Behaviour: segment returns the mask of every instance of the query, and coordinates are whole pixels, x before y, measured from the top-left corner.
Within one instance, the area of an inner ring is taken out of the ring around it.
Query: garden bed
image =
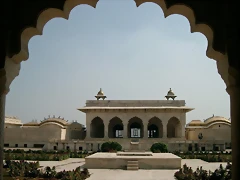
[[[204,161],[211,162],[232,162],[232,155],[231,153],[215,152],[184,152],[186,153],[178,152],[174,152],[174,154],[182,158],[183,159],[200,159]]]
[[[7,160],[22,160],[41,161],[60,161],[65,160],[69,158],[85,158],[85,157],[90,155],[94,153],[81,152],[77,152],[61,151],[27,151],[16,149],[18,150],[5,150],[4,153],[4,159]]]
[[[5,180],[16,179],[49,179],[53,180],[62,179],[71,179],[82,180],[86,179],[91,176],[90,175],[88,169],[84,168],[85,169],[81,169],[81,167],[78,167],[74,170],[70,171],[66,171],[56,172],[56,171],[55,167],[51,167],[53,168],[47,166],[43,171],[39,166],[39,162],[35,162],[17,161],[12,161],[8,161],[7,160],[3,170],[4,174],[3,175]]]
[[[178,180],[231,180],[231,167],[232,167],[231,163],[228,163],[225,168],[221,165],[220,165],[218,169],[217,169],[213,172],[206,170],[203,169],[203,167],[198,167],[195,172],[191,167],[188,167],[185,163],[182,168],[174,174],[175,179]]]

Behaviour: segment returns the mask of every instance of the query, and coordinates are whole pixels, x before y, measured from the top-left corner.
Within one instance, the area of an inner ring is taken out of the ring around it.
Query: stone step
[[[127,167],[138,167],[138,164],[128,164]]]
[[[127,170],[138,170],[138,167],[127,167]]]
[[[127,164],[127,170],[138,170],[139,169],[138,165],[138,161],[128,161]]]
[[[125,150],[125,152],[146,152],[144,150],[134,149],[128,149],[130,150]]]
[[[132,169],[130,168],[135,169],[139,169],[139,167],[135,165],[128,165],[127,168],[128,170],[129,168]]]
[[[138,161],[128,161],[128,165],[132,164],[137,165],[138,165]]]

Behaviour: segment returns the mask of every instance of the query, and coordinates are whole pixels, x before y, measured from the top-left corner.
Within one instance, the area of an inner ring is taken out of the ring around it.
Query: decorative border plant
[[[56,172],[56,168],[47,166],[44,170],[40,169],[39,162],[27,162],[22,160],[20,161],[6,161],[6,163],[4,167],[4,179],[10,178],[21,179],[50,179],[55,180],[53,179],[76,180],[82,180],[86,179],[91,176],[87,168],[82,169],[78,167],[74,170],[70,171],[66,171]]]
[[[163,143],[162,143],[158,142],[160,143],[155,143],[151,146],[150,150],[154,153],[167,153],[168,151],[167,145]]]
[[[183,159],[200,159],[209,162],[231,162],[232,160],[232,156],[230,151],[230,153],[226,152],[206,152],[208,151],[204,152],[180,152],[176,151],[172,153],[182,158]]]
[[[183,166],[183,168],[182,168],[174,174],[175,179],[178,180],[231,180],[231,166],[232,166],[228,161],[228,163],[224,169],[221,163],[220,166],[220,167],[213,172],[204,170],[203,169],[201,166],[199,169],[198,167],[194,173],[193,170],[185,164]]]
[[[104,142],[101,146],[101,151],[104,152],[114,152],[121,151],[122,150],[122,146],[117,142],[111,141],[107,142]]]
[[[94,153],[89,153],[85,151],[78,152],[62,151],[30,151],[32,150],[26,151],[18,149],[17,149],[15,150],[5,150],[4,153],[4,159],[7,160],[11,159],[12,160],[24,160],[43,161],[59,161],[64,160],[70,158],[85,158],[85,157],[90,155]]]

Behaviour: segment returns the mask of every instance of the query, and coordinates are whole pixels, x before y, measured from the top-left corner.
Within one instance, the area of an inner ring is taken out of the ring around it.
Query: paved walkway
[[[140,180],[174,180],[174,173],[178,170],[143,170],[133,171],[121,170],[99,169],[89,169],[89,170],[91,174],[90,178],[87,180],[131,180],[135,179]],[[72,158],[62,161],[40,161],[40,165],[44,167],[47,166],[55,166],[57,171],[68,170],[72,170],[79,166],[83,166],[85,164],[85,160],[84,159],[76,158]],[[182,165],[186,163],[187,165],[192,167],[193,171],[194,170],[198,167],[203,166],[203,169],[208,170],[214,171],[221,164],[224,166],[228,163],[210,163],[197,159],[183,159],[182,161]]]
[[[54,166],[56,167],[56,171],[61,171],[65,170],[67,171],[75,169],[80,166],[83,166],[85,163],[85,159],[83,158],[71,158],[66,160],[60,161],[39,161],[41,167],[42,165],[43,167],[43,168],[47,166],[53,167]]]
[[[102,170],[98,169],[90,169],[91,176],[90,176],[89,180],[131,180],[135,179],[140,180],[175,180],[174,177],[174,173],[178,170],[140,170],[136,171],[116,170],[112,170],[106,169]],[[187,160],[182,160],[182,165],[186,163],[187,165],[192,167],[193,170],[200,166],[203,166],[203,169],[214,171],[217,167],[218,168],[221,163],[209,163],[201,160],[195,159]],[[221,164],[226,165],[226,162]]]

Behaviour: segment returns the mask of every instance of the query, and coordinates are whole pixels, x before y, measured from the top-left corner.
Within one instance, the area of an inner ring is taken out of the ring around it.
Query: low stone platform
[[[181,158],[171,153],[161,153],[141,152],[120,152],[116,153],[96,153],[85,158],[85,167],[89,169],[127,169],[128,160],[129,161],[137,161],[138,163],[138,168],[141,169],[177,169],[181,168]]]
[[[117,152],[116,155],[119,156],[153,156],[153,153],[151,152],[133,152],[129,151],[131,152]]]

